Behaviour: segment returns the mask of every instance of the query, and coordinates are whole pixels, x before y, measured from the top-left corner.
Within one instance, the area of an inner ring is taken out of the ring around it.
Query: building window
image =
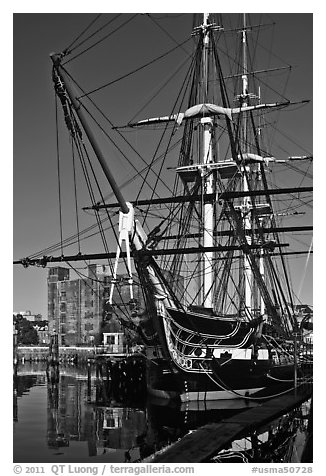
[[[85,331],[89,331],[93,330],[93,324],[88,323],[86,324],[85,325]]]
[[[115,335],[108,335],[106,336],[106,340],[105,344],[107,345],[111,345],[115,344]]]

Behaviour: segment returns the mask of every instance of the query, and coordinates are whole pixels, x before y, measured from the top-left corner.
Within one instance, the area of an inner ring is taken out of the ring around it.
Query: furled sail
[[[150,118],[139,121],[133,123],[129,123],[125,126],[120,127],[133,127],[158,124],[160,123],[173,122],[178,126],[185,120],[210,116],[226,116],[231,120],[233,119],[233,115],[240,114],[244,112],[262,109],[270,109],[305,103],[310,101],[304,100],[305,101],[291,102],[292,101],[279,102],[231,108],[223,107],[215,104],[205,103],[195,105],[189,108],[183,113],[174,114],[169,116],[162,116],[154,118]]]

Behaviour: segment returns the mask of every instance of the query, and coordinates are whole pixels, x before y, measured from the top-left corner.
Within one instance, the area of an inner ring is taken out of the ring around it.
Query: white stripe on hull
[[[195,401],[188,401],[181,404],[180,410],[186,412],[192,411],[199,412],[197,411],[218,410],[226,410],[247,409],[255,407],[261,404],[255,401],[242,398],[243,399],[239,399],[219,400]]]
[[[234,392],[222,390],[220,391],[194,392],[187,392],[180,395],[181,402],[196,401],[219,400],[224,400],[239,399],[246,396],[250,396],[263,389],[265,387],[260,387],[258,388],[242,389],[238,389],[234,390]]]

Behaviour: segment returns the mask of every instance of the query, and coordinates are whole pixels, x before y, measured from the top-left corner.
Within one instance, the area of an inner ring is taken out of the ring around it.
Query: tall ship
[[[311,361],[304,353],[303,330],[297,315],[298,300],[293,290],[290,258],[302,254],[306,257],[300,275],[303,281],[307,260],[311,258],[312,248],[299,250],[290,236],[295,233],[312,233],[312,225],[298,226],[298,219],[310,208],[312,155],[286,152],[273,143],[269,131],[276,136],[276,122],[285,114],[288,121],[309,101],[305,98],[292,100],[275,89],[273,79],[290,67],[257,66],[255,62],[262,59],[254,42],[259,44],[261,31],[273,27],[270,23],[252,24],[248,14],[233,15],[230,21],[220,14],[195,14],[189,37],[155,59],[129,71],[131,76],[156,64],[175,49],[183,50],[185,61],[159,79],[157,73],[146,77],[154,80],[155,91],[133,119],[127,119],[131,107],[123,94],[118,98],[122,107],[118,119],[110,120],[92,98],[100,87],[87,92],[73,76],[73,47],[51,54],[53,83],[58,105],[58,117],[64,120],[75,157],[79,156],[90,192],[91,205],[84,208],[96,217],[104,248],[104,252],[32,256],[19,261],[26,266],[85,260],[102,260],[110,266],[111,272],[105,300],[106,312],[120,316],[123,307],[123,325],[141,336],[146,360],[148,392],[159,398],[179,398],[182,402],[237,399],[259,401],[285,393],[311,378]],[[103,136],[119,157],[120,168],[110,166],[110,153],[105,153]],[[115,295],[128,288],[128,299],[116,304]],[[164,87],[173,82],[173,98],[164,97]],[[107,181],[105,187],[95,178],[96,166]],[[124,163],[134,170],[133,177],[126,180]],[[274,182],[283,169],[286,186]],[[95,113],[109,123],[105,127],[95,118]],[[145,156],[138,151],[138,144],[147,146]],[[106,90],[110,101],[117,101],[117,97]],[[105,196],[108,182],[113,193]],[[107,84],[125,79],[128,73]],[[161,92],[164,99],[156,101]],[[190,54],[189,41],[194,49]],[[110,48],[107,53],[110,62]]]

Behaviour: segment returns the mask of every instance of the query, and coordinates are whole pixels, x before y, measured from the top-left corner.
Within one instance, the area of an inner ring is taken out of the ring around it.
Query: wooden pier
[[[156,463],[197,463],[206,462],[235,439],[243,437],[248,433],[272,421],[298,406],[310,398],[312,394],[312,389],[305,387],[294,392],[269,400],[261,405],[242,412],[230,418],[221,421],[217,423],[208,424],[188,434],[162,452],[154,456],[151,462]]]

